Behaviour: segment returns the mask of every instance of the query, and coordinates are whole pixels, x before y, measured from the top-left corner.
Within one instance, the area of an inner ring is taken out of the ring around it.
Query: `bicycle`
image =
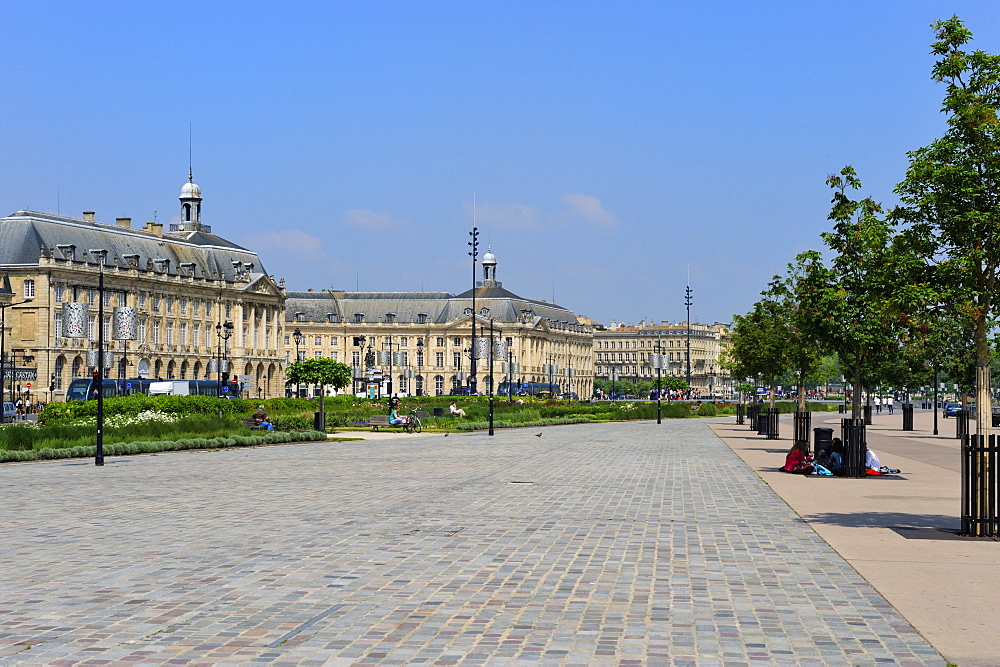
[[[422,425],[420,420],[416,415],[417,410],[410,410],[410,415],[407,416],[403,426],[403,430],[408,433],[420,433],[422,430]]]

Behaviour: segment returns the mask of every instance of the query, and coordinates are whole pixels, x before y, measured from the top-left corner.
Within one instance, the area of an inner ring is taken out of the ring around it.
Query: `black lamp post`
[[[417,368],[416,366],[417,374],[422,374],[422,366],[424,342],[422,338],[418,338],[416,343],[417,347]],[[416,395],[421,396],[423,392],[422,381],[421,384],[416,387]]]
[[[302,360],[300,349],[300,346],[304,339],[304,336],[298,327],[296,328],[292,334],[296,349],[296,363]],[[301,385],[296,385],[296,398],[301,398]]]
[[[470,377],[469,382],[470,394],[477,394],[476,341],[476,266],[478,255],[478,229],[475,225],[469,235],[473,238],[468,244],[472,250],[468,253],[472,260],[472,330],[471,341],[472,355],[470,359]]]
[[[687,316],[686,349],[686,381],[688,385],[688,391],[691,392],[691,357],[690,353],[691,343],[691,323],[690,308],[692,304],[692,290],[689,284],[685,289],[685,301]]]
[[[107,252],[105,249],[90,249],[89,254],[99,256],[98,315],[97,325],[98,334],[97,368],[94,374],[94,383],[97,388],[97,410],[95,466],[104,466],[103,441],[103,430],[104,420],[103,403],[104,393],[103,389],[104,367],[104,296],[105,292],[103,268]]]
[[[657,424],[662,424],[661,411],[661,396],[662,392],[661,383],[661,375],[663,364],[662,346],[660,341],[658,340],[655,345],[656,354],[655,354],[654,358],[656,362],[655,365],[657,372]]]
[[[232,335],[234,326],[231,322],[227,321],[224,323],[219,323],[215,326],[218,338],[217,351],[217,366],[218,379],[217,396],[221,398],[223,383],[223,361],[224,357],[223,352],[225,348],[225,343]],[[228,368],[225,375],[228,381]]]

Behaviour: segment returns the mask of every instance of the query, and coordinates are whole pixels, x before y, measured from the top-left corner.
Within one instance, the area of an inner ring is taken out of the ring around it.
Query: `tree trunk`
[[[860,363],[855,363],[852,369],[852,389],[851,412],[852,419],[858,419],[862,418],[862,371]]]
[[[800,412],[806,412],[806,391],[804,381],[805,383],[806,369],[802,367],[799,371],[799,377],[798,400]]]

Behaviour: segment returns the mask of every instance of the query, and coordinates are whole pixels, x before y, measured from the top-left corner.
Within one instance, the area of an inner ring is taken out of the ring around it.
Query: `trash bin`
[[[846,405],[844,404],[839,404],[838,407],[838,413],[841,414],[846,414]]]
[[[814,433],[814,456],[822,449],[826,448],[828,449],[832,444],[834,428],[828,427],[816,427],[813,429]]]
[[[439,417],[443,416],[443,411],[444,411],[443,407],[434,407],[433,409],[433,413],[434,417]]]
[[[325,424],[323,424],[322,416],[320,412],[314,412],[314,430],[321,431],[325,431]]]

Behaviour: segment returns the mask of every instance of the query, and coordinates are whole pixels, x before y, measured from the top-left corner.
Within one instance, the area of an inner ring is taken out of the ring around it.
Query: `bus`
[[[517,382],[502,382],[498,385],[497,396],[531,396],[539,398],[554,398],[559,396],[561,391],[558,383]]]
[[[240,398],[239,385],[231,382],[223,388],[229,391],[220,391],[220,383],[216,380],[172,380],[167,382],[171,385],[169,392],[165,392],[161,389],[155,392],[159,394],[221,396],[227,398]],[[122,379],[107,379],[103,379],[103,398],[109,398],[140,393],[150,395],[150,385],[157,384],[162,385],[166,383],[144,378]],[[66,401],[93,400],[97,398],[92,378],[76,378],[71,381],[67,390]]]

